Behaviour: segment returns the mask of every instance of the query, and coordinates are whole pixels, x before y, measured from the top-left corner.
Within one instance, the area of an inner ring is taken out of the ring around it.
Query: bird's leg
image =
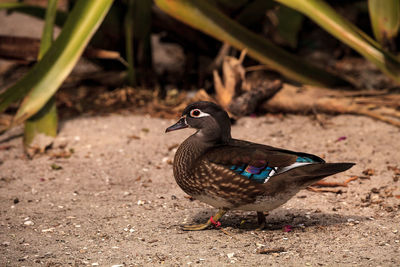
[[[203,230],[207,228],[212,224],[216,225],[218,228],[220,225],[219,221],[222,217],[228,210],[223,208],[222,209],[218,209],[220,210],[205,223],[203,224],[191,225],[187,225],[183,226],[183,230],[188,231],[194,231]]]
[[[266,220],[265,216],[263,212],[257,212],[258,225],[259,225],[257,229],[255,229],[260,231],[264,229],[266,225]]]

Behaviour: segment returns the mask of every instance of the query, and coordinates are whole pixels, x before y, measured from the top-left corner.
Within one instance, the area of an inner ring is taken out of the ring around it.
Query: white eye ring
[[[211,116],[207,113],[203,112],[199,109],[194,109],[190,111],[190,116],[194,118],[198,118],[202,117]]]

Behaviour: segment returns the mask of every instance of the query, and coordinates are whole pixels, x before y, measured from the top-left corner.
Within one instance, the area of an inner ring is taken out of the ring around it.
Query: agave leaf
[[[43,19],[45,18],[46,10],[45,8],[20,2],[12,2],[6,3],[8,2],[4,3],[0,3],[0,10],[3,9],[11,11],[14,11],[26,14],[35,17]],[[66,12],[61,11],[57,11],[56,19],[55,20],[55,24],[58,26],[62,26],[65,22],[68,15]]]
[[[149,1],[135,0],[134,13],[134,25],[133,29],[135,34],[135,39],[137,46],[135,50],[136,51],[136,55],[135,59],[137,63],[137,77],[140,81],[142,85],[149,85],[153,79],[152,70],[152,50],[151,41],[152,19],[152,8],[153,2]]]
[[[29,93],[22,103],[13,121],[14,124],[20,123],[39,111],[55,92],[71,71],[82,53],[86,45],[106,14],[113,1],[111,0],[100,0],[92,1],[81,0],[77,1],[66,22],[59,36],[44,56],[41,61],[37,63],[27,75],[0,96],[0,112],[4,110],[10,103]]]
[[[134,0],[128,0],[127,3],[127,11],[125,15],[124,21],[125,35],[125,46],[126,60],[128,63],[127,74],[128,82],[130,86],[135,86],[136,84],[136,77],[134,65],[134,44],[133,40],[134,28],[133,30],[134,24]]]
[[[49,0],[45,17],[45,21],[44,26],[41,42],[38,57],[39,62],[42,59],[44,55],[50,47],[53,41],[54,27],[57,11],[57,6],[58,0]]]
[[[265,17],[265,14],[267,10],[272,8],[277,5],[274,1],[270,0],[253,0],[244,6],[240,13],[235,17],[235,21],[239,22],[241,25],[248,26],[252,26],[256,24],[256,23],[259,24],[261,20]],[[230,1],[233,2],[235,1]]]
[[[58,120],[56,106],[54,97],[51,97],[49,101],[34,115],[25,122],[23,142],[26,153],[31,156],[38,152],[44,153],[45,148],[52,144],[53,141],[57,134]]]
[[[58,122],[56,104],[54,96],[34,115],[25,122],[24,133],[24,148],[27,153],[32,156],[38,150],[42,152],[52,143],[57,134]],[[38,57],[39,62],[53,42],[54,24],[56,16],[58,0],[49,0],[46,12],[44,26]]]
[[[367,59],[369,60],[395,81],[400,83],[400,61],[392,54],[383,50],[380,44],[375,41],[351,23],[338,14],[338,13],[323,0],[275,0],[304,14],[334,36],[358,52]]]
[[[395,51],[394,39],[395,39],[398,33],[400,26],[400,0],[369,0],[368,5],[372,28],[376,39],[381,43],[383,47],[388,48],[388,50]]]
[[[303,24],[304,15],[292,9],[285,6],[281,6],[278,11],[278,23],[277,29],[280,36],[287,41],[287,42],[292,48],[296,48],[298,44],[298,36]]]
[[[155,0],[155,3],[164,11],[175,18],[216,38],[231,45],[239,50],[248,49],[248,55],[276,70],[291,79],[308,84],[328,86],[343,83],[341,79],[310,64],[280,48],[258,35],[248,30],[225,15],[206,1],[176,0],[172,1],[164,0]]]
[[[235,1],[229,0],[211,0],[210,3],[213,2],[212,4],[218,4],[224,7],[229,9],[234,10],[241,8],[246,5],[248,4],[249,0],[233,0]]]

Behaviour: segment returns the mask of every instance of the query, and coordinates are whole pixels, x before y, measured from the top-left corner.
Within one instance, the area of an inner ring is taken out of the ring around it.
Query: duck
[[[228,113],[220,106],[212,102],[200,101],[188,105],[183,111],[179,121],[166,129],[166,133],[187,128],[192,128],[197,130],[180,144],[175,154],[173,164],[173,174],[177,184],[185,193],[198,200],[216,208],[218,212],[204,223],[191,225],[184,225],[182,230],[193,231],[206,229],[213,225],[217,227],[221,226],[220,220],[229,210],[256,211],[259,225],[258,229],[263,229],[266,225],[265,213],[274,210],[288,201],[301,190],[328,176],[348,170],[355,164],[350,162],[332,163],[327,163],[321,158],[312,154],[293,151],[257,143],[231,138],[231,122]]]

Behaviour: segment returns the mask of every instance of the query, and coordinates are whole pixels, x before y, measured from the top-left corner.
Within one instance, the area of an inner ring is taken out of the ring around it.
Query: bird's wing
[[[237,140],[233,140],[230,144],[218,146],[211,149],[202,156],[194,167],[194,171],[197,175],[198,180],[203,186],[209,195],[215,195],[215,197],[220,197],[230,202],[233,206],[245,203],[253,203],[259,195],[274,196],[279,193],[290,194],[294,194],[299,190],[325,177],[348,169],[355,164],[351,163],[326,163],[320,158],[311,154],[296,152]]]
[[[299,190],[325,177],[351,168],[355,164],[351,163],[325,163],[323,159],[311,154],[290,151],[263,145],[237,140],[233,140],[230,144],[218,146],[211,149],[204,154],[195,165],[193,171],[197,174],[198,182],[201,182],[203,186],[209,195],[214,195],[230,202],[233,206],[245,203],[252,203],[261,195],[274,197],[277,194],[295,194]]]
[[[291,169],[301,166],[314,163],[324,163],[324,160],[314,155],[310,154],[281,149],[259,144],[238,140],[233,140],[229,144],[218,146],[208,151],[202,158],[219,166],[223,169],[227,169],[246,178],[258,183],[265,183],[274,175],[285,172]]]

